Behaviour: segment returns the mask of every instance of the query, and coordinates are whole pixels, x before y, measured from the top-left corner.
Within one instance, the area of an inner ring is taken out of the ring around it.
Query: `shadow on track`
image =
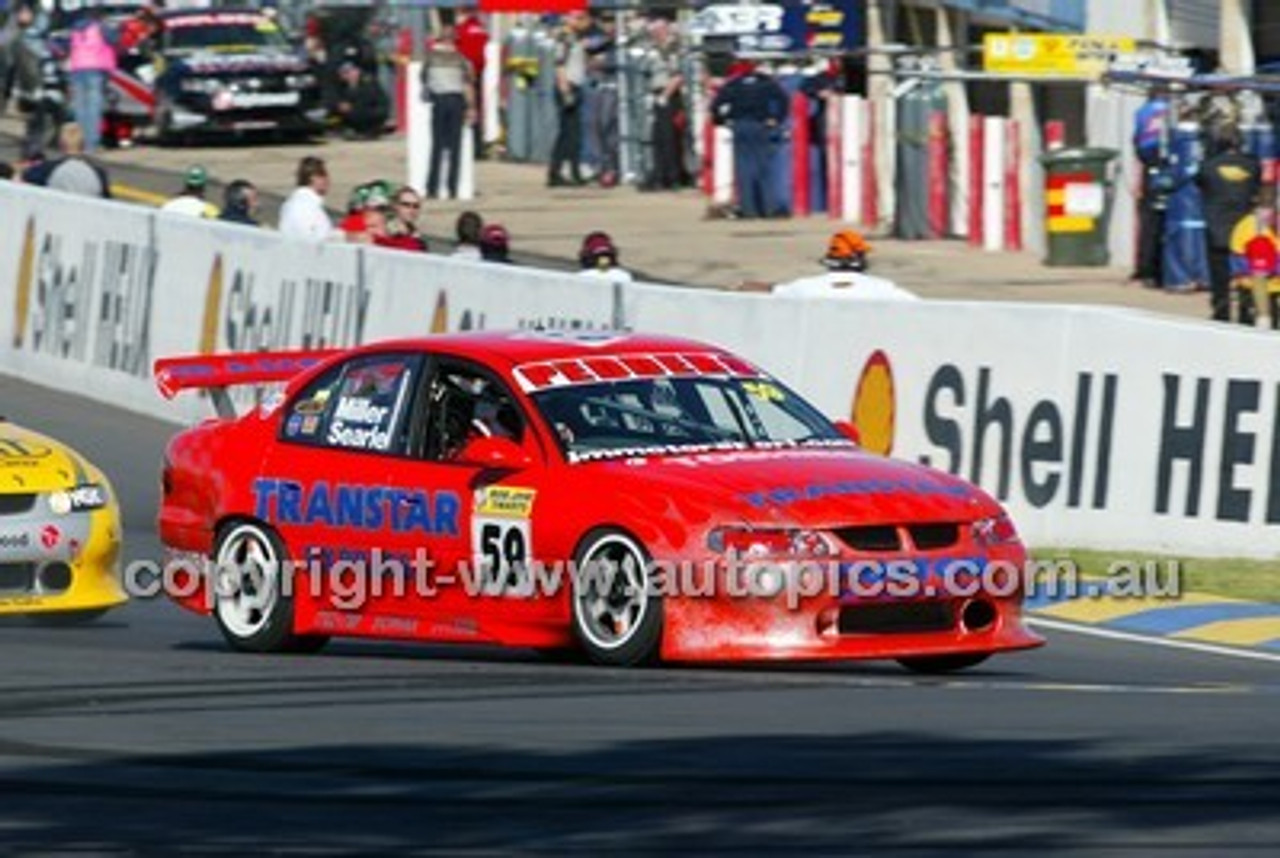
[[[1145,852],[1175,848],[1180,856],[1229,844],[1233,852],[1275,844],[1280,787],[1275,749],[1248,759],[1224,755],[1122,756],[1087,740],[1050,743],[1000,739],[960,742],[938,735],[891,729],[858,738],[755,735],[620,743],[570,753],[512,748],[473,750],[426,741],[416,746],[361,744],[207,754],[117,757],[0,742],[0,754],[29,761],[0,775],[6,805],[0,842],[13,851],[198,850],[202,855],[322,849],[326,854],[448,852],[480,849],[583,852],[692,850],[699,853],[809,849],[844,852],[877,849],[934,854],[968,851],[1036,854],[1110,847]]]

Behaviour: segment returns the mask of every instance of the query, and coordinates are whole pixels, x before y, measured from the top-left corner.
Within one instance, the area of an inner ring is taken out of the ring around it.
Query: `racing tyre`
[[[257,523],[241,522],[227,527],[220,533],[215,551],[214,616],[220,631],[233,649],[244,652],[265,653],[317,651],[327,643],[327,637],[294,634],[294,599],[289,587],[284,586],[283,570],[288,559],[283,543],[273,531]]]
[[[575,636],[590,659],[602,665],[631,666],[657,661],[663,625],[663,602],[652,579],[653,572],[648,554],[641,544],[624,532],[614,529],[599,529],[588,534],[577,553],[572,598],[572,622]]]
[[[898,659],[899,663],[904,667],[913,672],[923,674],[944,674],[958,671],[975,666],[984,662],[990,657],[990,653],[966,653],[951,655],[929,656]]]

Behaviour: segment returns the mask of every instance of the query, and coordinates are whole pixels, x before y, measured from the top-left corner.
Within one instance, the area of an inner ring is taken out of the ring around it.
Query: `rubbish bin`
[[[1119,154],[1116,150],[1103,148],[1067,148],[1046,153],[1039,158],[1045,169],[1045,182],[1047,253],[1045,264],[1051,266],[1106,266],[1109,262],[1107,235],[1113,198],[1114,183],[1110,168],[1112,162]]]

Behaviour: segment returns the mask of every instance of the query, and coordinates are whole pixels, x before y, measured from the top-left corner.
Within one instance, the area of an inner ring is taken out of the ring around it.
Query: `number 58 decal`
[[[473,561],[485,595],[532,596],[532,577],[529,566],[531,551],[531,525],[529,517],[535,492],[531,490],[490,487],[477,494],[476,515],[473,519]]]

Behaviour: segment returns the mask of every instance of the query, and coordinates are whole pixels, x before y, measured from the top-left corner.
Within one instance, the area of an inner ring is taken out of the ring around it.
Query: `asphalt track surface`
[[[212,624],[161,601],[135,602],[91,626],[49,629],[18,618],[0,622],[0,852],[43,854],[283,854],[732,853],[901,854],[1275,855],[1280,847],[1280,665],[1051,631],[1047,649],[1002,658],[950,679],[916,678],[890,664],[692,669],[612,670],[547,662],[532,653],[485,649],[339,643],[317,656],[257,657],[228,653]],[[129,558],[155,558],[154,516],[158,463],[170,426],[0,376],[0,413],[72,443],[112,475],[124,505]]]

